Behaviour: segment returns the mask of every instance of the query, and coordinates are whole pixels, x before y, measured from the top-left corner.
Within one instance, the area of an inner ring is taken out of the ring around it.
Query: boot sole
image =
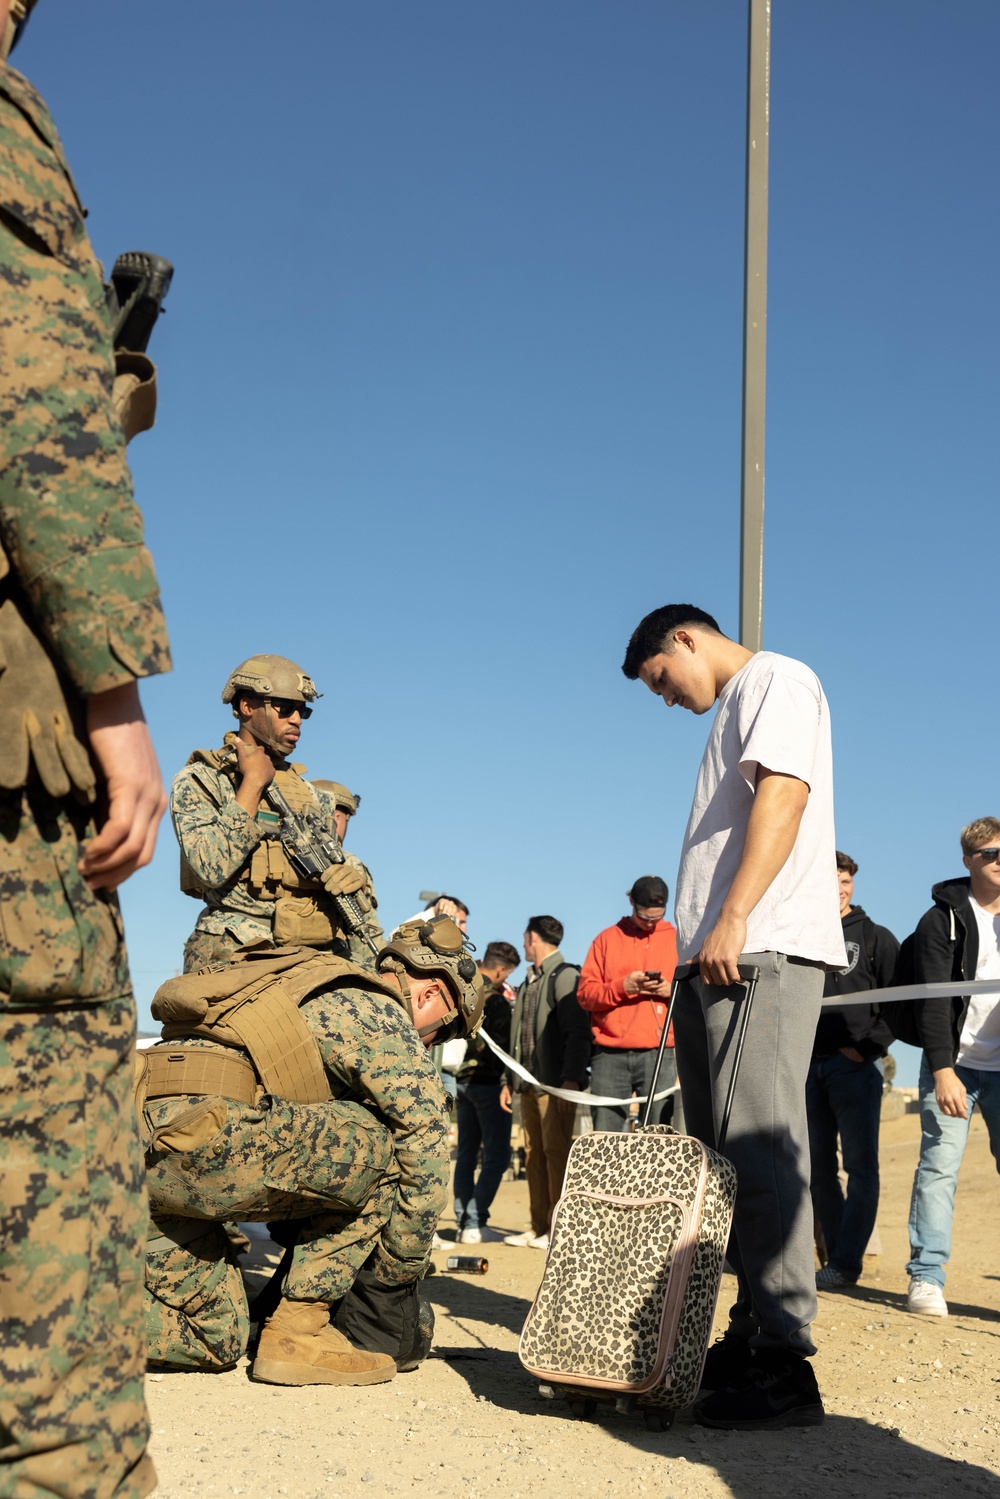
[[[820,1404],[795,1408],[785,1413],[771,1417],[752,1419],[732,1419],[708,1417],[695,1411],[694,1418],[699,1425],[720,1429],[739,1430],[781,1430],[791,1427],[814,1427],[823,1424],[825,1417],[824,1407]]]
[[[250,1369],[251,1378],[257,1381],[289,1386],[324,1384],[343,1386],[370,1385],[391,1380],[397,1372],[395,1365],[391,1364],[386,1368],[368,1371],[346,1372],[321,1368],[312,1365],[261,1359],[257,1358]]]

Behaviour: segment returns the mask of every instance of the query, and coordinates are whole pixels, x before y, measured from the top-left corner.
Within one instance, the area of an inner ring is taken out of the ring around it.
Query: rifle
[[[118,257],[114,264],[107,292],[107,302],[112,321],[114,348],[145,354],[157,317],[165,310],[162,305],[172,281],[174,266],[163,257],[146,252],[126,252]]]
[[[326,869],[345,863],[346,859],[339,840],[323,823],[318,815],[311,817],[295,813],[281,792],[272,782],[265,788],[264,797],[281,817],[280,840],[293,866],[305,878],[319,878]],[[351,936],[359,936],[366,942],[374,955],[380,950],[368,930],[367,915],[353,895],[331,896],[341,923]]]

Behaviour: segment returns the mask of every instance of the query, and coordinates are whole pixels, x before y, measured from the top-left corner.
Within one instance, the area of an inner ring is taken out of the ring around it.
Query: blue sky
[[[67,144],[101,258],[144,247],[175,260],[176,281],[154,341],[162,381],[158,427],[132,444],[133,469],[170,620],[176,671],[143,691],[165,776],[229,726],[218,694],[233,664],[257,649],[298,658],[325,692],[300,748],[311,773],[345,780],[364,796],[349,842],[371,865],[387,920],[411,913],[421,887],[452,889],[470,904],[474,940],[519,939],[529,913],[558,914],[571,958],[624,910],[624,890],[644,871],[673,876],[707,721],[664,709],[619,670],[629,632],[649,607],[684,598],[737,629],[745,50],[744,0],[518,0],[472,5],[454,0],[300,0],[295,6],[43,0],[15,59],[47,97]],[[857,897],[901,936],[928,906],[931,882],[959,873],[958,830],[997,808],[994,560],[997,544],[999,8],[992,0],[775,0],[773,17],[765,646],[807,660],[823,679],[834,715],[838,843],[860,862]],[[176,970],[197,906],[178,892],[176,845],[166,825],[154,863],[122,892],[141,1016],[158,982]]]

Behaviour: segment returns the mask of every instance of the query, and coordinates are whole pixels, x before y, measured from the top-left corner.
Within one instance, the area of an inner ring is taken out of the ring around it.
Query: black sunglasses
[[[303,722],[311,717],[313,711],[310,706],[302,702],[277,698],[264,699],[256,698],[257,703],[268,702],[280,718],[288,718],[298,711]]]
[[[969,857],[980,857],[986,863],[992,863],[1000,860],[1000,847],[988,847],[972,851]]]

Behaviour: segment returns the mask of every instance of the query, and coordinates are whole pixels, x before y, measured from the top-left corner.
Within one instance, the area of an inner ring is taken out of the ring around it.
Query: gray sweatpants
[[[810,1169],[805,1086],[822,998],[825,971],[818,965],[773,952],[744,953],[739,961],[760,968],[724,1152],[738,1170],[738,1193],[728,1259],[738,1278],[740,1294],[730,1313],[730,1331],[760,1347],[786,1347],[806,1356],[816,1351],[809,1330],[816,1308]],[[680,985],[674,1015],[677,1062],[688,1133],[714,1146],[722,1116],[746,989],[714,987],[694,978]]]

